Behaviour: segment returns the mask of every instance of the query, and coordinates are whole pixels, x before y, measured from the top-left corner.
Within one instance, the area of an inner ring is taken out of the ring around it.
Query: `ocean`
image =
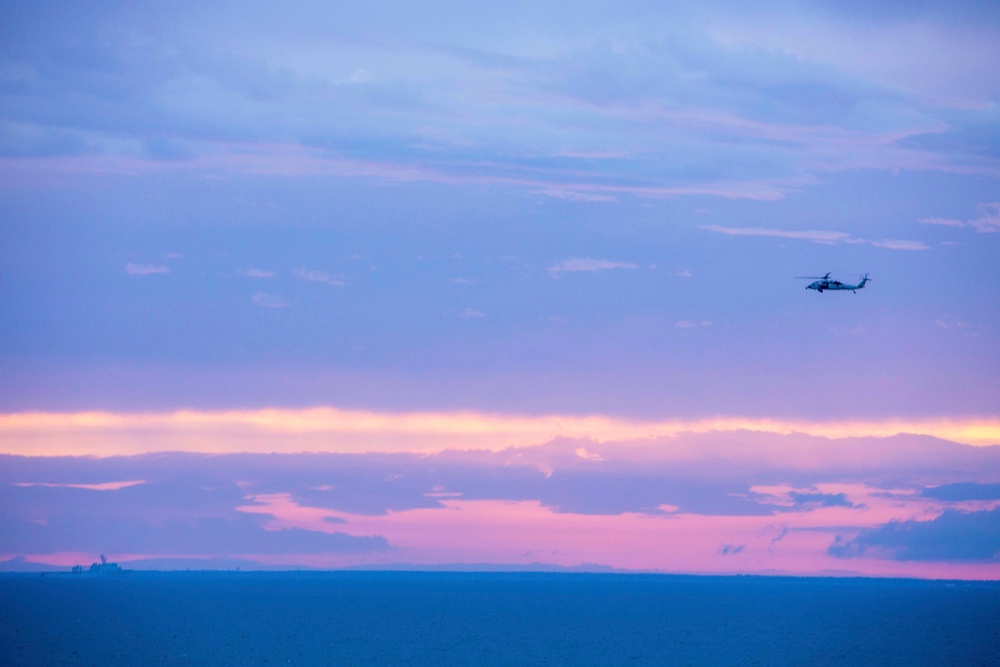
[[[846,665],[1000,665],[1000,583],[837,578],[717,577],[621,574],[389,572],[130,572],[115,576],[0,574],[0,665]]]

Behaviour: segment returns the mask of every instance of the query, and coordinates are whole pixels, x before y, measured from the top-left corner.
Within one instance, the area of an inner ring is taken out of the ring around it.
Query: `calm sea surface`
[[[54,575],[0,575],[0,665],[787,665],[1000,665],[1000,585],[993,583],[954,583],[901,580],[506,573],[348,573],[130,572],[120,576]]]

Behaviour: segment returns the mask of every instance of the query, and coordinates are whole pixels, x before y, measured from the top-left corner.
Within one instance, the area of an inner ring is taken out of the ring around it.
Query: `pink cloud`
[[[114,491],[133,486],[146,483],[146,480],[133,480],[129,481],[106,482],[100,483],[56,483],[34,482],[23,482],[13,484],[22,487],[39,486],[53,488],[72,488],[93,490],[100,491]]]
[[[173,558],[244,558],[251,562],[322,567],[465,564],[578,566],[584,564],[628,570],[703,573],[776,572],[799,574],[844,573],[928,577],[1000,578],[1000,559],[980,556],[999,537],[987,533],[1000,517],[1000,451],[994,447],[972,447],[921,436],[835,439],[743,431],[711,432],[611,441],[560,437],[542,445],[413,453],[291,454],[163,454],[102,458],[3,457],[0,480],[12,500],[7,530],[0,535],[0,553],[43,561],[45,553],[72,553],[88,547],[145,557],[168,554]],[[928,551],[922,545],[956,525],[963,531],[948,550]],[[463,432],[489,425],[468,419]],[[176,521],[179,494],[183,494],[183,521]],[[316,427],[305,419],[296,426],[307,431]],[[280,415],[257,415],[266,423]]]
[[[535,502],[444,500],[445,510],[421,508],[375,516],[355,515],[301,507],[286,497],[254,498],[263,504],[240,509],[270,515],[269,527],[274,530],[295,527],[360,536],[376,534],[384,536],[393,547],[390,553],[377,554],[373,563],[495,563],[511,565],[549,564],[570,567],[590,563],[630,570],[708,574],[766,572],[790,574],[838,573],[875,576],[940,577],[979,579],[1000,579],[1000,563],[924,563],[887,561],[873,557],[846,561],[827,554],[827,549],[846,526],[865,527],[931,513],[918,499],[911,502],[887,499],[853,508],[831,508],[772,516],[709,516],[689,514],[650,515],[630,513],[619,515],[587,515],[558,513]],[[882,491],[853,487],[857,499],[874,500]],[[326,524],[325,517],[335,517],[347,523]]]

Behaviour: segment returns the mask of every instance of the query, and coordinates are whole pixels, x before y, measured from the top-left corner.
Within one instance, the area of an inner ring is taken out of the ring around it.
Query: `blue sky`
[[[751,12],[723,4],[669,9],[643,3],[546,4],[490,9],[438,2],[417,10],[403,3],[347,11],[318,2],[260,7],[104,4],[100,9],[14,3],[6,9],[3,67],[4,279],[4,399],[11,408],[177,407],[208,399],[219,405],[349,403],[396,408],[467,408],[616,413],[866,414],[995,414],[997,185],[997,75],[987,62],[995,50],[997,11],[987,4],[941,13],[933,5],[875,9],[825,4],[779,4]],[[876,280],[863,296],[805,294],[791,277],[830,272],[847,281],[869,271]],[[819,392],[824,405],[801,405],[802,396]],[[101,378],[119,389],[81,390]]]
[[[323,3],[161,3],[150,5],[7,2],[0,14],[0,417],[47,413],[55,422],[86,412],[108,413],[112,421],[189,409],[206,415],[280,408],[290,435],[291,413],[319,406],[360,415],[400,415],[601,416],[633,436],[623,424],[710,420],[775,420],[775,431],[879,436],[900,431],[947,437],[969,424],[993,425],[961,442],[987,445],[998,431],[1000,386],[1000,142],[1000,9],[993,3],[739,3],[553,2],[480,6],[469,2],[383,3],[368,7]],[[66,430],[30,434],[9,426],[6,453],[82,454],[137,452],[132,446],[65,449]],[[873,282],[859,294],[807,292],[801,276],[828,273],[849,283],[870,272]],[[952,476],[935,484],[996,482],[996,468],[985,478]],[[192,452],[238,452],[230,439],[224,445],[191,444]],[[603,441],[583,425],[571,435]]]

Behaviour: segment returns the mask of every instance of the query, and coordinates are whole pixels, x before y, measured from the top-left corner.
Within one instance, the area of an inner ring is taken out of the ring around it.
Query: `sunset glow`
[[[88,565],[102,553],[134,569],[483,568],[1000,579],[1000,76],[1000,6],[995,3],[781,3],[518,2],[496,6],[455,1],[352,3],[34,3],[0,4],[0,571]]]
[[[1000,442],[1000,420],[957,421],[952,419],[870,422],[812,422],[730,418],[689,421],[645,422],[594,416],[549,415],[536,417],[470,413],[386,413],[328,408],[270,409],[213,412],[185,411],[169,413],[24,413],[0,415],[0,448],[5,453],[27,455],[113,456],[176,450],[205,453],[274,452],[339,452],[394,451],[431,453],[449,449],[484,449],[492,451],[541,443],[556,437],[581,438],[606,441],[672,437],[682,433],[748,431],[786,435],[798,433],[834,439],[852,437],[885,437],[901,434],[925,435],[975,446],[984,446]]]

